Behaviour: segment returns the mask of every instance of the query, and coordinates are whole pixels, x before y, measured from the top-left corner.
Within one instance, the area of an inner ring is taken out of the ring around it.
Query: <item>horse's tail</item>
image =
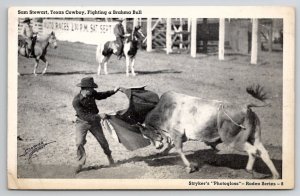
[[[100,63],[102,59],[101,60],[102,52],[103,44],[101,43],[97,46],[96,53],[96,59],[98,63]]]

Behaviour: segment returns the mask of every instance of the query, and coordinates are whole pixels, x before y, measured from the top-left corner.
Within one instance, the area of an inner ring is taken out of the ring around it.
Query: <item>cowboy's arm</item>
[[[98,100],[105,99],[113,95],[118,91],[119,91],[119,88],[115,88],[114,90],[102,92],[98,92],[94,91],[94,98]]]
[[[91,122],[95,121],[98,117],[99,119],[99,115],[95,114],[88,113],[80,102],[80,99],[77,97],[75,97],[72,103],[73,106],[76,112],[77,116],[81,119],[85,121]]]

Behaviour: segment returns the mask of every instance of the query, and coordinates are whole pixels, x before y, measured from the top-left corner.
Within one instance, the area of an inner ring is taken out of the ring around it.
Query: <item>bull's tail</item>
[[[253,97],[261,101],[266,104],[260,105],[253,104],[251,103],[247,105],[248,108],[255,107],[268,107],[272,105],[270,103],[266,103],[266,100],[270,98],[269,97],[267,93],[265,92],[263,87],[258,84],[256,85],[252,85],[246,88],[247,93],[251,95]]]
[[[267,104],[260,105],[252,104],[248,104],[247,106],[248,108],[257,107],[271,107],[271,104],[269,103]]]

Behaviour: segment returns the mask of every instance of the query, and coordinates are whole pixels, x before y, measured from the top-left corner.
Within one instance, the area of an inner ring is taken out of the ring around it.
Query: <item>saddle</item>
[[[103,48],[102,54],[105,56],[110,55],[112,53],[117,54],[119,56],[119,60],[123,55],[124,57],[123,52],[123,46],[117,41],[111,41],[107,42],[104,46],[104,50]],[[124,46],[124,41],[122,41],[122,42]]]

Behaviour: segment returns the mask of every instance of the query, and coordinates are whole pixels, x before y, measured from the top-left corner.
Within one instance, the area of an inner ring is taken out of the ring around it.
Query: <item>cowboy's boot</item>
[[[24,46],[25,50],[25,57],[28,58],[29,58],[29,52],[30,54],[28,47],[26,46]]]
[[[118,56],[119,61],[122,57],[125,57],[125,55],[122,51]]]
[[[34,44],[32,42],[32,46],[29,53],[29,58],[33,58],[34,56]]]
[[[31,51],[28,56],[28,58],[33,58],[34,56]]]

